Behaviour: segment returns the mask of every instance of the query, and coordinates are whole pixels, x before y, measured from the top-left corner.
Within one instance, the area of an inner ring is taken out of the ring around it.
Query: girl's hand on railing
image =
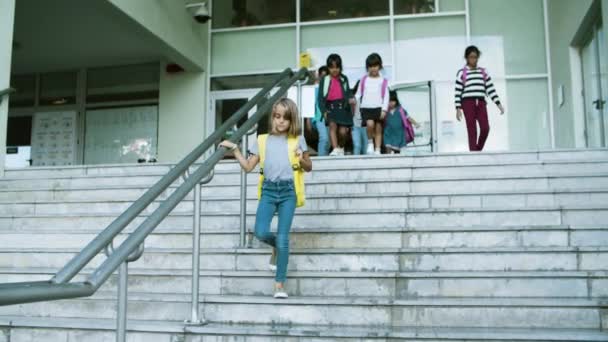
[[[237,149],[238,147],[238,145],[228,140],[223,140],[219,145],[228,149],[231,151],[233,151]]]

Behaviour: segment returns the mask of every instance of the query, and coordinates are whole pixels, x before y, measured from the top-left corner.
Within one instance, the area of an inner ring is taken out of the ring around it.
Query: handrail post
[[[241,167],[240,172],[240,217],[239,228],[240,240],[239,246],[242,248],[247,247],[251,248],[252,236],[251,234],[249,239],[247,239],[247,188],[248,184],[247,177],[247,173]],[[256,124],[252,129],[245,134],[242,140],[242,145],[241,149],[243,154],[248,157],[249,136],[255,134],[257,131],[258,125]]]
[[[118,297],[117,301],[118,305],[117,314],[117,321],[116,342],[126,342],[127,311],[127,307],[128,273],[128,266],[126,261],[120,265],[119,270],[118,293]]]
[[[246,227],[247,201],[247,172],[240,167],[240,247],[246,247],[246,233],[247,225]],[[247,154],[248,144],[248,134],[245,134],[244,138],[242,141],[242,150],[245,155]]]
[[[194,189],[194,204],[193,227],[193,241],[192,264],[192,282],[191,305],[191,319],[185,323],[195,325],[204,324],[204,320],[199,318],[199,311],[200,267],[200,253],[201,207],[201,185],[199,182]]]
[[[127,315],[128,295],[128,263],[138,260],[144,252],[144,245],[142,242],[133,253],[129,255],[127,259],[120,264],[118,270],[119,270],[118,275],[119,277],[117,285],[118,290],[117,303],[116,328],[116,342],[126,342]],[[109,257],[114,251],[113,241],[105,247],[105,254]]]
[[[203,184],[207,184],[213,179],[214,171],[209,172],[211,173],[194,186],[193,235],[192,266],[191,311],[191,319],[184,322],[189,325],[201,325],[206,324],[204,317],[199,317],[199,310],[200,272],[200,246],[201,224],[201,188]]]

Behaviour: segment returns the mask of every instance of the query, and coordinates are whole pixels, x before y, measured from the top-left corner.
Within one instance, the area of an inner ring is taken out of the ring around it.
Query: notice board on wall
[[[40,112],[34,114],[32,126],[31,150],[32,166],[57,166],[74,165],[76,156],[76,129],[77,111],[59,111],[57,112]]]

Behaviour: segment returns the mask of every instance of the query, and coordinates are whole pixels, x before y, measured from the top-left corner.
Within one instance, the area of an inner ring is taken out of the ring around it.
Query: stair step
[[[463,230],[414,230],[406,228],[384,229],[334,229],[330,228],[314,230],[310,229],[295,229],[290,232],[290,247],[295,248],[355,248],[363,246],[374,248],[456,248],[460,247],[475,248],[508,247],[583,247],[608,245],[608,228],[583,229],[555,228],[538,229],[531,227],[514,229],[498,227],[492,230],[467,231]],[[47,229],[43,230],[37,229],[1,230],[0,248],[9,248],[16,245],[29,248],[82,248],[96,237],[100,230],[85,231],[59,228],[55,230]],[[146,239],[146,246],[150,248],[192,248],[192,230],[175,229],[152,232]],[[201,248],[238,248],[240,243],[240,232],[236,229],[206,230],[202,232],[200,240]],[[259,248],[266,245],[254,238],[251,246]],[[115,243],[120,244],[129,234],[123,234],[117,237]],[[39,239],[31,239],[36,234]]]
[[[542,328],[555,327],[585,329],[600,329],[608,318],[600,313],[606,306],[600,301],[583,299],[551,298],[429,298],[407,299],[317,297],[295,297],[285,300],[277,300],[269,296],[205,296],[201,298],[204,317],[211,322],[238,324],[268,324],[349,325],[415,327],[467,327],[488,328],[492,327],[511,328]],[[42,317],[51,315],[60,317],[111,318],[115,316],[115,301],[110,294],[106,300],[104,293],[98,293],[95,298],[67,300],[0,307],[0,315],[24,315]],[[189,312],[189,296],[173,294],[130,293],[128,316],[135,319],[180,320]]]
[[[604,270],[608,260],[608,247],[573,247],[524,248],[447,248],[391,249],[387,248],[373,249],[296,249],[290,252],[290,270],[297,271],[437,271],[550,271],[558,270],[571,271],[591,271]],[[251,271],[266,270],[269,256],[269,249],[206,249],[201,251],[201,270],[230,270]],[[79,249],[36,249],[15,248],[11,249],[0,249],[0,267],[62,267]],[[133,263],[133,267],[161,269],[189,269],[191,264],[191,249],[158,249],[148,248],[140,260]],[[91,263],[91,267],[99,265],[106,256],[98,255]]]
[[[593,341],[606,341],[608,334],[597,329],[529,329],[507,328],[443,328],[397,327],[390,326],[384,327],[353,326],[343,327],[337,326],[327,327],[316,325],[312,326],[300,325],[233,325],[213,323],[202,325],[185,325],[180,322],[129,320],[129,336],[135,340],[145,340],[150,342],[183,340],[185,335],[186,341],[207,342],[238,342],[268,341],[295,342],[304,339],[319,342],[363,340],[368,341],[406,340],[414,342],[425,341],[488,341],[499,342],[516,341],[520,342]],[[116,321],[107,319],[65,318],[47,318],[8,316],[0,316],[0,325],[11,326],[11,335],[17,341],[28,341],[41,340],[57,342],[80,341],[94,342],[111,340]]]
[[[472,297],[476,298],[511,297],[598,298],[608,296],[608,272],[566,272],[562,271],[548,272],[446,272],[442,271],[430,272],[300,272],[289,272],[290,291],[294,296],[375,297],[404,298],[427,297]],[[204,295],[271,295],[274,276],[271,271],[201,271],[200,293]],[[160,293],[190,293],[191,274],[189,270],[129,269],[129,290],[137,292]],[[18,282],[48,280],[58,269],[38,268],[10,269],[0,269],[0,276],[7,282]],[[116,277],[113,276],[100,290],[112,292],[116,287]],[[83,280],[91,271],[84,271],[76,280]]]

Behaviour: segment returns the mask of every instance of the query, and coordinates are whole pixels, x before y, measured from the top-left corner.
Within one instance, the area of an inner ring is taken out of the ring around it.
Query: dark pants
[[[464,113],[467,129],[469,147],[470,151],[482,151],[489,134],[490,129],[487,112],[486,104],[485,100],[479,99],[462,99],[462,109]],[[477,123],[479,123],[479,138],[477,134]]]

